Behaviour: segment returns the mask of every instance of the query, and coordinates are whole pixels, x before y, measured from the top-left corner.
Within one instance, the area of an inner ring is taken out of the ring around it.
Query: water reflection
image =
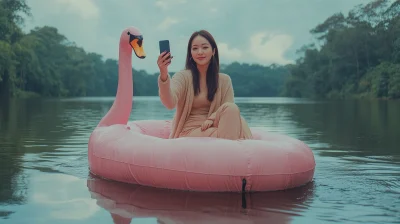
[[[10,204],[0,208],[0,210],[8,213],[4,220],[0,220],[1,221],[12,223],[39,223],[43,224],[50,223],[96,223],[97,217],[101,217],[100,213],[101,208],[97,206],[95,201],[90,198],[90,194],[85,187],[86,183],[86,179],[78,178],[74,176],[56,173],[45,173],[32,170],[24,170],[23,173],[29,177],[27,183],[23,186],[29,189],[26,195],[26,203],[17,206]]]
[[[75,132],[79,127],[74,127],[73,120],[74,116],[70,116],[66,113],[70,105],[59,102],[48,103],[47,101],[40,99],[31,99],[27,100],[13,99],[7,99],[1,102],[0,109],[0,144],[1,154],[0,159],[1,169],[0,176],[1,180],[0,185],[0,203],[11,204],[21,204],[26,202],[27,180],[27,175],[23,173],[24,169],[29,168],[33,168],[47,172],[54,172],[54,162],[42,155],[48,153],[53,153],[62,148],[71,136],[74,136]],[[33,162],[31,165],[24,163],[32,157]],[[3,213],[7,215],[10,213]]]
[[[92,197],[97,200],[97,205],[107,210],[111,215],[115,224],[131,223],[131,219],[140,218],[153,217],[157,218],[157,223],[271,223],[278,223],[280,224],[291,223],[293,217],[300,216],[303,211],[307,209],[312,198],[314,187],[314,183],[310,183],[302,187],[285,191],[261,193],[255,193],[243,195],[236,193],[208,193],[167,190],[135,185],[129,185],[92,177],[88,179],[87,185]]]
[[[384,101],[372,100],[368,101],[354,100],[347,100],[345,101],[338,101],[316,104],[310,104],[306,106],[288,106],[287,109],[291,110],[291,119],[297,121],[298,127],[306,127],[307,136],[317,142],[323,142],[329,144],[329,148],[342,151],[341,155],[350,153],[355,156],[376,156],[374,155],[398,156],[400,129],[400,101]],[[325,147],[319,152],[324,155]]]
[[[266,219],[275,217],[289,223],[316,221],[320,223],[394,223],[400,219],[400,150],[400,102],[367,100],[317,101],[301,99],[271,98],[238,98],[237,102],[243,115],[249,122],[250,126],[262,128],[274,132],[282,133],[304,141],[313,149],[317,165],[313,185],[298,194],[291,191],[281,194],[248,195],[247,209],[241,208],[241,198],[226,196],[225,200],[230,200],[235,206],[221,202],[218,206],[201,207],[196,211],[190,210],[182,204],[183,214],[190,213],[206,220],[211,217],[216,217],[221,220],[236,220],[245,222],[244,218],[261,221],[256,217],[264,215]],[[99,199],[103,206],[106,201],[96,198],[92,200],[86,186],[88,172],[87,155],[87,141],[93,129],[112,104],[114,97],[99,98],[5,100],[0,103],[0,219],[6,217],[10,223],[18,222],[24,218],[24,222],[53,223],[60,220],[66,223],[112,223],[110,214],[96,205]],[[135,97],[133,103],[133,109],[129,120],[156,119],[171,119],[175,110],[166,110],[157,97]],[[93,215],[83,220],[62,218],[62,213],[71,214],[71,209]],[[194,200],[199,200],[208,196],[179,195],[192,204]],[[137,193],[145,190],[135,189],[120,190],[130,197],[137,197]],[[167,224],[170,220],[156,213],[153,206],[146,212],[160,218]],[[52,216],[43,221],[44,214],[60,214],[60,216]],[[126,209],[138,205],[129,200]],[[37,199],[38,191],[41,197],[45,203],[38,203]],[[109,195],[102,195],[111,198],[113,203],[119,200]],[[133,210],[128,210],[127,217],[131,219]],[[178,208],[172,211],[179,215]],[[60,198],[55,191],[64,196]],[[116,193],[120,189],[115,185]],[[206,200],[210,204],[214,199]],[[284,213],[284,217],[276,216]],[[69,177],[63,177],[60,173]],[[38,172],[42,175],[33,174]]]

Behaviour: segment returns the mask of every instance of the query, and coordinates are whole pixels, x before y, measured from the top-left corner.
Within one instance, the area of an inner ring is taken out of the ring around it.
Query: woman
[[[168,67],[171,63],[173,57],[168,53],[164,52],[159,55],[157,63],[160,70],[160,74],[158,78],[159,95],[162,103],[166,108],[171,109],[176,108],[176,112],[173,120],[170,138],[189,137],[214,137],[234,140],[241,139],[252,139],[252,134],[245,120],[241,117],[239,109],[234,102],[234,93],[231,80],[229,76],[219,72],[219,60],[218,49],[215,41],[211,34],[205,30],[201,30],[193,33],[189,40],[187,48],[186,68],[171,77],[168,72]]]

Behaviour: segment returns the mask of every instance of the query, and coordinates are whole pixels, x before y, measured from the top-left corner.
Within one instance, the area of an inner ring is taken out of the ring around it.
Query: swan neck
[[[132,107],[133,88],[132,67],[132,50],[128,44],[123,44],[121,40],[119,48],[118,74],[118,84],[116,96],[112,106],[108,112],[103,118],[99,125],[100,126],[108,126],[116,124],[121,124],[126,125],[129,119]]]

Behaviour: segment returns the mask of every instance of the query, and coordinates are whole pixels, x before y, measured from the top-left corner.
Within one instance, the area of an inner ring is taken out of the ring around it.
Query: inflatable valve
[[[246,183],[247,182],[245,178],[243,178],[242,181],[242,208],[245,209],[247,208],[246,195],[245,189]]]

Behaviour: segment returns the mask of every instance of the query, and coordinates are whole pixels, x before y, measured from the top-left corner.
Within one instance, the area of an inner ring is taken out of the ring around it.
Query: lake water
[[[317,163],[314,181],[303,187],[285,191],[248,194],[243,199],[241,194],[202,193],[171,191],[129,185],[97,179],[89,175],[87,157],[87,140],[93,129],[112,104],[114,98],[77,98],[64,100],[54,99],[2,100],[0,104],[0,223],[145,223],[319,223],[394,223],[400,221],[400,102],[371,100],[324,101],[284,98],[237,98],[237,103],[250,126],[262,127],[269,131],[281,133],[300,139],[312,148]],[[174,113],[164,108],[157,97],[135,97],[131,120],[150,119],[170,119]]]

